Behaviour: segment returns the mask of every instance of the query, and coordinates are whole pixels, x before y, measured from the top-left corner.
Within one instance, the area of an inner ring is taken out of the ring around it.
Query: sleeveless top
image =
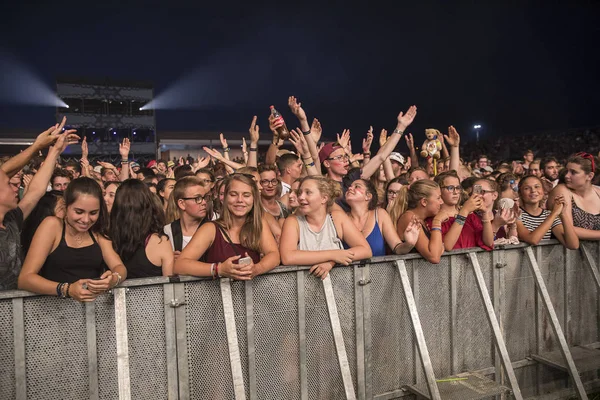
[[[314,251],[343,249],[342,241],[338,237],[336,229],[331,214],[327,214],[326,218],[323,225],[319,231],[315,232],[310,228],[308,223],[303,215],[296,215],[299,226],[299,237],[298,250],[310,250]]]
[[[208,248],[203,257],[204,261],[208,263],[214,263],[223,262],[229,258],[238,255],[245,257],[246,251],[252,259],[254,263],[258,263],[260,260],[260,253],[236,243],[231,243],[225,239],[218,224],[212,222],[215,226],[215,236],[213,242],[209,248]],[[237,264],[237,261],[233,262]]]
[[[590,230],[600,230],[600,214],[593,214],[589,213],[582,209],[578,207],[574,200],[573,195],[571,199],[572,203],[572,213],[574,226]],[[597,191],[594,190],[599,197],[600,195]]]
[[[73,283],[81,279],[91,279],[100,277],[105,269],[105,265],[100,247],[91,231],[88,232],[93,241],[93,244],[82,248],[74,248],[67,245],[65,238],[65,221],[63,225],[61,240],[58,246],[53,252],[48,255],[45,262],[40,271],[40,276],[52,281]]]
[[[146,249],[148,240],[146,240],[146,246],[140,246],[131,258],[124,263],[127,269],[127,279],[136,278],[141,278],[158,276],[162,276],[162,266],[153,264],[146,255]],[[161,239],[166,240],[166,237]]]
[[[372,251],[372,256],[382,256],[386,255],[386,244],[380,228],[378,224],[378,218],[377,209],[375,209],[375,224],[373,229],[366,239]],[[347,249],[350,247],[343,241],[344,248]]]
[[[270,213],[267,209],[263,207],[264,210],[275,218],[275,220],[278,220],[282,218],[284,219],[288,217],[290,213],[287,207],[281,201],[277,200],[276,201],[276,202],[279,207],[279,215],[276,216]]]

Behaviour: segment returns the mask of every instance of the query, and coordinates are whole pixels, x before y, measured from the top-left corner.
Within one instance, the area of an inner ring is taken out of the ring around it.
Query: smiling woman
[[[64,194],[66,211],[64,221],[56,217],[47,217],[40,225],[34,236],[18,280],[19,288],[42,294],[59,296],[65,298],[72,297],[80,301],[92,301],[100,294],[119,284],[127,275],[125,267],[119,257],[112,248],[112,243],[107,239],[108,215],[102,196],[102,189],[93,179],[82,177],[71,182]],[[109,271],[104,271],[104,265],[108,267]]]
[[[180,274],[197,276],[226,277],[239,280],[249,280],[276,267],[280,260],[276,242],[270,229],[263,216],[258,187],[252,177],[245,174],[236,173],[226,178],[222,214],[218,220],[201,226],[194,234],[193,238],[181,253],[175,264],[175,273]]]

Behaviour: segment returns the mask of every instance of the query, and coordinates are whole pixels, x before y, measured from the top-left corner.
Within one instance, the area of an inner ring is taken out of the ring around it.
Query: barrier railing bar
[[[558,340],[561,352],[567,364],[570,376],[575,385],[578,396],[583,400],[588,398],[584,387],[576,367],[575,365],[556,313],[553,306],[536,259],[534,255],[531,247],[526,248],[526,252],[530,262],[529,263],[531,269],[534,275],[536,286],[538,287],[544,307],[550,316],[550,323],[555,335]]]
[[[15,374],[15,392],[16,400],[25,400],[27,396],[26,387],[26,366],[25,362],[26,358],[25,351],[24,313],[23,302],[23,298],[16,298],[12,300],[13,316],[13,330],[14,352]]]
[[[331,280],[331,273],[322,282],[323,286],[328,310],[329,318],[332,330],[334,341],[336,348],[339,365],[343,383],[346,397],[349,400],[355,400],[356,396],[353,385],[347,355],[345,348],[343,336],[336,303]]]
[[[419,316],[405,264],[404,260],[397,260],[396,265],[399,272],[405,298],[411,318],[411,323],[417,344],[420,357],[425,376],[430,398],[433,400],[441,400],[428,350],[426,343]],[[413,267],[413,272],[416,270]]]
[[[365,361],[365,395],[366,399],[372,399],[372,339],[371,314],[370,283],[363,286],[363,303],[364,307],[363,316],[364,325]],[[362,270],[363,274],[363,278],[367,283],[370,282],[370,266],[367,264]]]
[[[500,330],[503,335],[504,340],[506,340],[504,333],[503,318],[505,314],[505,306],[504,297],[506,292],[505,285],[505,274],[506,260],[504,250],[497,250],[492,252],[491,277],[492,275],[492,294],[493,306],[497,316]],[[493,344],[494,368],[494,378],[497,383],[504,386],[505,376],[499,351]],[[503,394],[499,397],[502,399],[506,398],[505,394]],[[514,368],[514,361],[513,363],[513,370]]]
[[[178,300],[184,306],[175,308],[175,325],[177,357],[178,385],[179,400],[188,400],[190,396],[189,391],[189,377],[188,354],[186,309],[188,306],[186,303],[186,285],[183,283],[176,283],[173,287],[174,298]]]
[[[114,297],[115,319],[116,338],[117,358],[118,386],[119,400],[131,400],[130,378],[129,363],[127,323],[126,298],[126,288],[115,288],[113,291]]]
[[[178,399],[178,385],[177,362],[177,347],[175,325],[175,308],[173,308],[176,304],[173,284],[165,284],[163,287],[164,313],[165,323],[166,359],[167,363],[167,375],[168,397],[169,400],[174,400]]]
[[[469,256],[475,275],[479,293],[484,304],[488,321],[491,327],[496,346],[500,354],[503,366],[510,384],[515,399],[519,400],[523,399],[517,379],[512,368],[512,364],[502,335],[498,321],[481,269],[476,253],[470,253]]]
[[[229,278],[220,278],[220,284],[222,301],[229,353],[230,362],[235,399],[238,400],[245,400],[246,396],[240,355],[236,327],[235,316],[231,291],[231,282]]]
[[[246,281],[244,285],[245,289],[246,309],[247,346],[248,358],[249,389],[250,400],[254,400],[258,398],[257,389],[256,362],[255,326],[254,322],[253,281]]]
[[[582,251],[585,260],[588,267],[594,279],[594,281],[596,285],[597,293],[600,293],[600,274],[597,269],[594,265],[594,260],[586,246],[582,245],[581,244],[580,248]]]
[[[308,400],[308,388],[307,365],[306,329],[306,309],[305,286],[305,272],[301,270],[296,272],[297,286],[298,308],[298,322],[299,356],[300,386],[300,396],[301,400]]]
[[[89,391],[90,400],[99,400],[98,372],[96,330],[95,303],[91,302],[87,302],[85,305],[86,327],[87,341],[88,365]]]
[[[418,345],[416,341],[414,341],[413,350],[414,370],[415,384],[418,385],[422,383],[421,374],[422,365],[419,363],[420,357],[419,352]],[[412,270],[412,282],[413,298],[417,306],[419,303],[419,298],[420,294],[419,287],[419,272],[417,267],[417,263],[411,261]],[[406,266],[406,259],[405,261],[405,268]],[[414,334],[414,328],[413,331]]]
[[[364,400],[366,396],[365,379],[366,381],[365,370],[365,337],[364,316],[363,311],[365,308],[363,298],[363,293],[366,286],[366,281],[364,277],[363,268],[359,268],[358,266],[354,266],[353,269],[354,282],[355,314],[355,329],[356,351],[356,362],[358,398],[360,400]]]
[[[456,350],[457,310],[457,285],[456,260],[456,256],[452,255],[449,260],[449,274],[450,306],[450,311],[449,309],[450,317],[449,321],[450,343],[451,367],[451,375],[458,373],[458,355]]]

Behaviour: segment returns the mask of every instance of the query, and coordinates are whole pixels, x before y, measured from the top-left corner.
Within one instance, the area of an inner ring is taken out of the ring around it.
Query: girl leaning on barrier
[[[382,256],[386,254],[386,244],[391,249],[393,254],[406,254],[412,249],[418,238],[419,234],[420,224],[414,220],[408,225],[404,232],[405,241],[400,240],[394,224],[386,210],[377,206],[378,202],[378,194],[374,185],[370,180],[357,179],[349,185],[345,195],[345,199],[351,209],[348,215],[357,228],[366,239],[371,249],[374,256]]]
[[[54,295],[64,298],[71,297],[79,301],[93,301],[97,296],[122,282],[127,276],[126,269],[107,236],[108,226],[108,214],[102,196],[102,190],[99,184],[90,178],[81,177],[71,182],[64,193],[66,211],[64,220],[54,217],[48,217],[41,224],[35,234],[18,280],[18,288],[41,294]],[[109,270],[104,272],[105,264]]]
[[[576,233],[581,240],[600,240],[600,188],[593,185],[592,181],[598,172],[596,162],[593,156],[587,153],[578,153],[567,160],[566,169],[565,184],[560,184],[549,193],[548,203],[549,209],[553,208],[557,196],[562,195],[564,199],[565,215],[567,223],[573,223]]]
[[[280,260],[276,242],[263,215],[258,188],[252,175],[236,173],[226,178],[223,209],[220,218],[216,221],[202,225],[195,233],[192,239],[175,262],[175,273],[183,275],[202,276],[217,278],[226,277],[238,280],[248,280],[258,275],[269,271],[277,266]]]
[[[534,175],[528,175],[521,179],[519,186],[520,202],[521,205],[520,214],[517,220],[517,229],[520,240],[535,246],[542,240],[549,239],[553,236],[561,242],[566,247],[570,249],[577,249],[579,246],[579,240],[576,234],[572,223],[566,222],[565,200],[563,196],[559,195],[555,197],[552,211],[543,209],[540,205],[541,200],[544,196],[544,188],[541,179]]]
[[[173,253],[167,235],[163,232],[164,216],[162,205],[158,197],[142,182],[136,179],[128,179],[122,183],[116,192],[115,198],[110,216],[110,224],[109,235],[112,240],[113,247],[127,268],[129,278],[140,278],[156,276],[168,276],[173,274]]]
[[[297,213],[287,218],[284,223],[280,246],[283,265],[312,265],[310,272],[316,276],[324,279],[335,264],[347,265],[354,261],[369,258],[372,254],[369,244],[347,215],[342,210],[331,210],[335,200],[341,193],[340,187],[330,179],[320,176],[307,176],[301,180],[298,196],[299,207]],[[350,247],[344,250],[343,241]]]
[[[435,264],[439,263],[444,250],[441,225],[445,218],[445,214],[439,212],[442,202],[440,190],[438,184],[427,179],[414,181],[409,187],[404,186],[395,200],[391,215],[392,215],[392,220],[397,219],[397,232],[401,240],[406,240],[404,233],[409,225],[418,222],[422,227],[419,232],[419,236],[415,245],[416,250],[428,261]],[[425,220],[431,216],[433,219],[431,229],[425,224]]]
[[[484,204],[482,194],[474,193],[460,206],[462,192],[463,192],[458,175],[455,171],[447,171],[436,176],[435,181],[440,187],[443,203],[440,210],[440,215],[445,217],[441,224],[442,234],[445,250],[449,251],[455,249],[480,247],[490,251],[493,247],[493,234],[491,224],[483,224],[481,216],[476,212],[483,208]],[[433,217],[426,219],[428,227],[432,227]]]

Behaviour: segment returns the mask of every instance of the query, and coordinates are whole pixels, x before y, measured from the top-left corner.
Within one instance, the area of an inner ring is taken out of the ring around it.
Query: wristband
[[[251,147],[250,146],[249,151],[258,151],[258,148],[255,148]]]
[[[304,165],[308,168],[309,167],[315,166],[314,160],[313,162],[306,164]]]
[[[401,135],[405,132],[397,128],[395,130],[394,128],[393,134],[399,134]]]
[[[305,136],[310,135],[311,131],[309,130],[305,132],[304,131],[301,133]]]
[[[371,154],[371,152],[363,152],[363,155],[366,156],[370,156]]]
[[[462,219],[456,218],[454,222],[458,224],[459,225],[463,226],[464,225],[466,221]]]
[[[229,152],[230,151],[230,147],[224,147],[223,150],[223,152]]]
[[[442,230],[440,227],[433,227],[429,230],[432,232],[435,231],[439,231],[441,234]]]

